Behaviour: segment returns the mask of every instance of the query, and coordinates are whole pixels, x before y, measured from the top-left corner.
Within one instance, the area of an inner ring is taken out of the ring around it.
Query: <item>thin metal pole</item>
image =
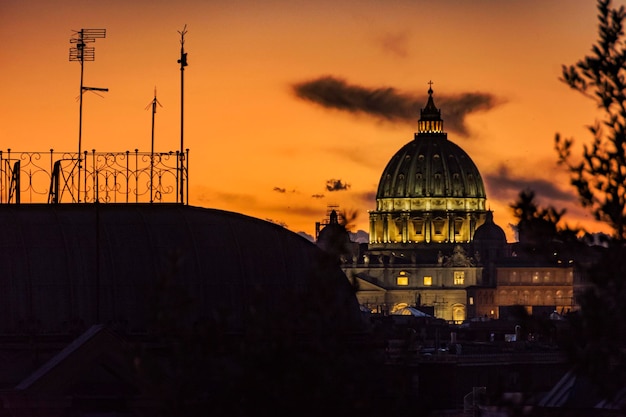
[[[146,108],[147,109],[151,107],[152,115],[151,143],[150,164],[150,203],[152,203],[154,199],[154,187],[153,183],[154,171],[154,147],[155,125],[155,116],[157,109],[157,103],[160,107],[161,105],[159,101],[158,102],[156,88],[155,86],[153,99],[151,102]]]
[[[155,95],[154,99],[152,103],[152,122],[151,145],[150,168],[150,203],[153,203],[153,192],[154,188],[153,188],[154,154],[154,132],[155,124],[156,102],[156,88],[155,91]]]
[[[181,78],[181,112],[180,151],[179,155],[180,161],[180,203],[184,205],[184,156],[184,86],[184,67],[188,66],[187,59],[187,54],[184,50],[184,37],[187,32],[185,25],[182,31],[177,32],[181,35],[181,53],[180,58],[177,62],[180,64]]]

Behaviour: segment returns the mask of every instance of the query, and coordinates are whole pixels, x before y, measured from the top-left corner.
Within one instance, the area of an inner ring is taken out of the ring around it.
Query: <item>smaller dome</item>
[[[331,210],[329,223],[320,231],[317,242],[317,246],[334,257],[338,259],[347,254],[350,253],[351,243],[349,234],[345,226],[339,223],[337,211]]]
[[[492,211],[487,211],[485,221],[481,226],[479,226],[476,230],[474,234],[474,243],[496,243],[507,244],[505,231],[501,227],[494,223]]]

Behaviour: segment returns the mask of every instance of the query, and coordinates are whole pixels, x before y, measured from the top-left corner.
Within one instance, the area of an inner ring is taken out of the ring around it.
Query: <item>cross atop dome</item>
[[[418,134],[425,133],[443,133],[443,121],[441,118],[441,111],[435,106],[433,98],[432,81],[428,81],[429,89],[428,91],[429,97],[425,108],[420,110],[420,118],[418,122]]]

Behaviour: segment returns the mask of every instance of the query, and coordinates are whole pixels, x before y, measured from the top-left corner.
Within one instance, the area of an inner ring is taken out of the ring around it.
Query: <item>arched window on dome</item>
[[[388,196],[390,195],[391,183],[391,175],[389,174],[387,174],[384,180],[383,189],[383,194],[384,196]]]
[[[433,194],[436,195],[440,196],[444,194],[444,191],[442,174],[438,172],[433,175]]]
[[[474,177],[473,174],[469,173],[465,176],[467,177],[467,195],[471,196],[475,196],[477,195],[476,182]]]
[[[397,196],[401,196],[405,195],[405,175],[403,174],[399,174],[398,177],[396,187],[396,191],[395,195]]]
[[[455,172],[452,176],[452,195],[455,196],[462,196],[463,194],[463,188],[461,183],[460,174]]]
[[[421,172],[415,174],[415,179],[414,192],[416,196],[423,196],[425,192],[423,176]]]

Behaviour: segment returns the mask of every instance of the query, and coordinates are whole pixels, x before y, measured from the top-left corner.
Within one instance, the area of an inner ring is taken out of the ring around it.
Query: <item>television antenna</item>
[[[81,67],[80,78],[79,111],[79,122],[78,145],[77,163],[78,169],[77,202],[80,202],[80,177],[81,165],[82,143],[82,121],[83,95],[84,91],[103,92],[107,92],[108,88],[91,87],[87,87],[83,85],[84,75],[84,62],[95,61],[95,47],[86,45],[94,43],[97,39],[106,37],[106,29],[81,29],[74,32],[73,36],[70,40],[70,44],[75,44],[69,50],[69,62],[80,62]]]
[[[154,192],[153,183],[154,157],[154,142],[155,120],[155,116],[157,108],[157,104],[159,107],[163,107],[157,98],[157,91],[155,85],[154,92],[154,97],[152,101],[147,105],[145,109],[147,110],[151,108],[152,117],[151,140],[150,168],[150,203],[154,202],[153,201],[153,190]]]

